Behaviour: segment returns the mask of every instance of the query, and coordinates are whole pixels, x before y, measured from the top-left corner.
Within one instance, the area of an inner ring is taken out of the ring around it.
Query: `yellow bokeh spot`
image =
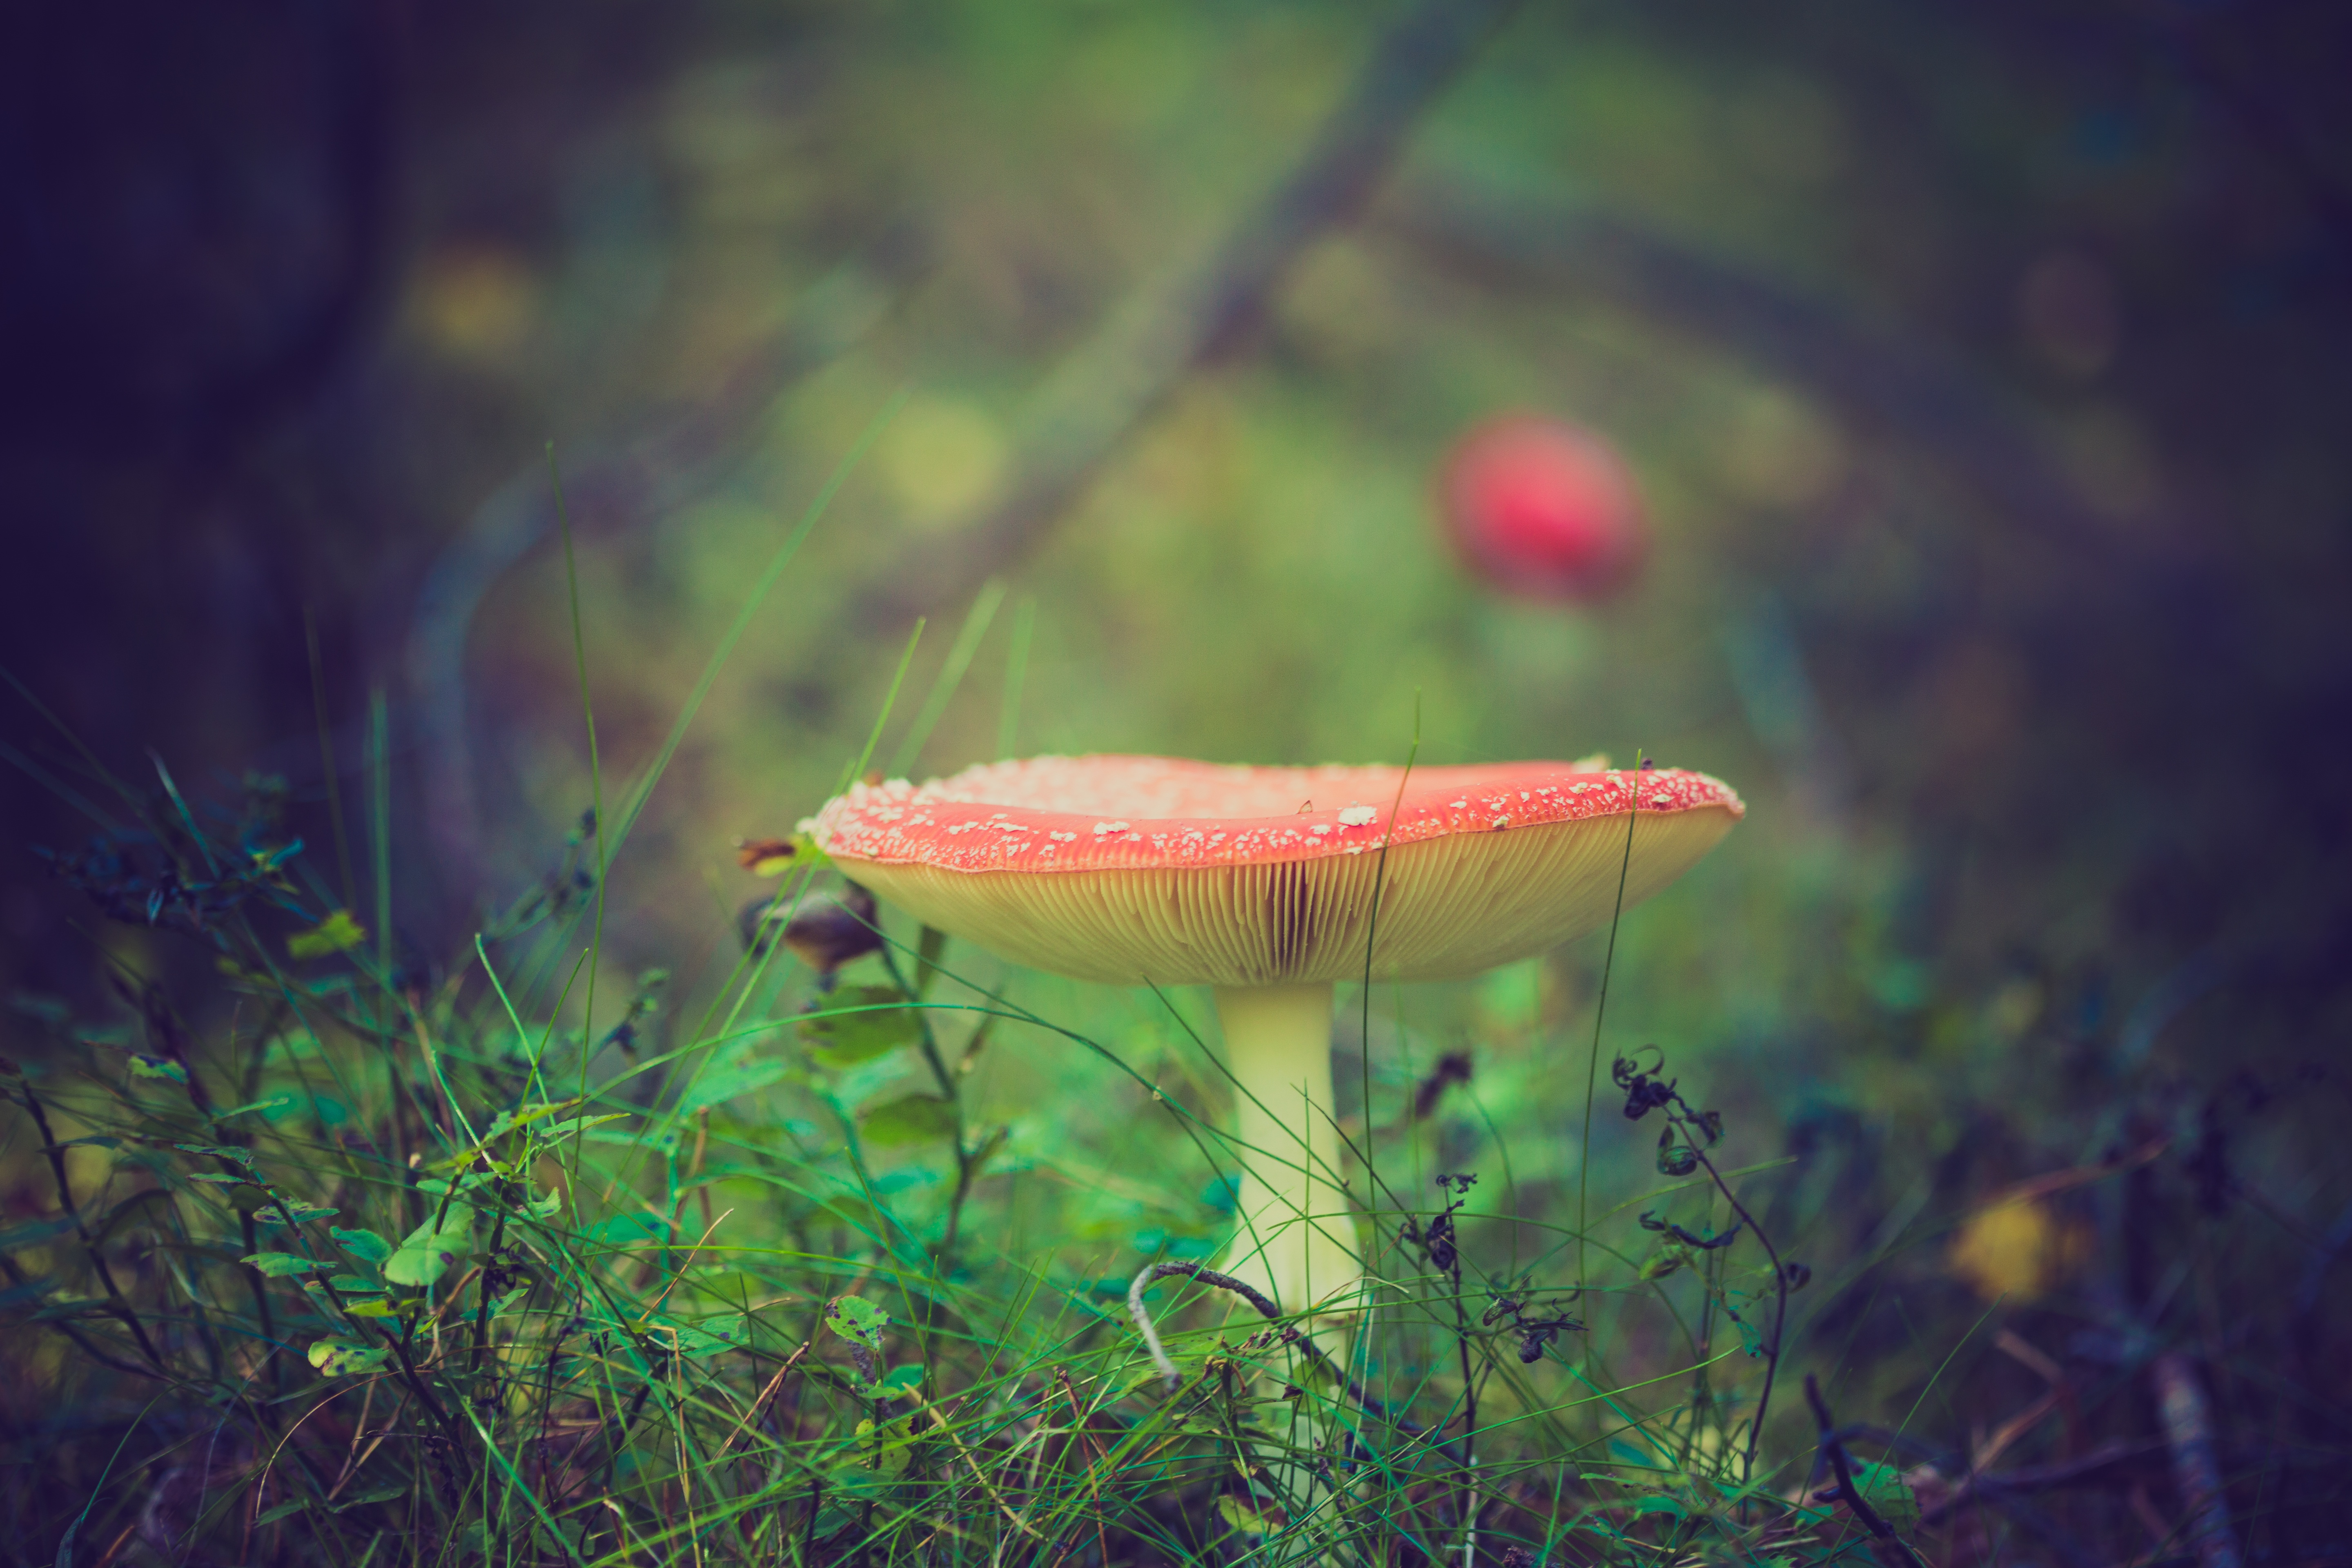
[[[538,289],[524,258],[503,247],[457,244],[432,253],[419,264],[414,281],[413,309],[423,335],[440,352],[460,359],[491,359],[520,348],[536,316]]]
[[[1994,1205],[1971,1216],[1952,1237],[1946,1258],[1950,1270],[1986,1300],[2002,1297],[2029,1300],[2049,1293],[2080,1263],[2088,1243],[2081,1226],[2063,1223],[2042,1201],[2021,1199]]]
[[[1007,443],[997,424],[982,409],[965,401],[937,397],[913,398],[894,420],[877,448],[876,460],[882,481],[908,521],[919,526],[933,527],[954,522],[994,497],[1003,479],[1008,458]]]

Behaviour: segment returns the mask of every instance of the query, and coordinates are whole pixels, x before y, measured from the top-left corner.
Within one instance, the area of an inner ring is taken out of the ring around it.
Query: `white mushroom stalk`
[[[1341,1186],[1341,1142],[1336,1124],[1330,1052],[1333,983],[1321,981],[1256,986],[1220,986],[1214,992],[1237,1103],[1234,1145],[1242,1173],[1236,1199],[1237,1233],[1220,1268],[1265,1292],[1286,1311],[1354,1306],[1363,1271],[1355,1241],[1354,1206]]]

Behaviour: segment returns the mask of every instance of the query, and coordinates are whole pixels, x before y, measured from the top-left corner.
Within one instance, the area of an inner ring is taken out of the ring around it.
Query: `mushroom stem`
[[[1330,1053],[1331,982],[1215,988],[1215,998],[1239,1101],[1237,1154],[1244,1167],[1236,1210],[1243,1224],[1221,1268],[1266,1292],[1286,1313],[1322,1305],[1350,1306],[1361,1275],[1350,1206],[1339,1184],[1339,1139],[1335,1122]]]

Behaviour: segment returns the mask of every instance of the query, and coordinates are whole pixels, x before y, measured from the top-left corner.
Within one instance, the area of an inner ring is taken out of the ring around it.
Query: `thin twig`
[[[1874,1539],[1874,1554],[1890,1568],[1927,1568],[1923,1559],[1896,1532],[1870,1502],[1854,1479],[1851,1462],[1812,1373],[1806,1374],[1806,1395],[1817,1423],[1820,1458],[1829,1463],[1839,1482],[1836,1489],[1825,1497],[1843,1504]]]

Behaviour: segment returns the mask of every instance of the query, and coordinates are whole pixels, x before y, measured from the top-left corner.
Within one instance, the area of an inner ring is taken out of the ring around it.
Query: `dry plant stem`
[[[1361,1279],[1361,1263],[1343,1237],[1351,1227],[1348,1200],[1336,1183],[1341,1152],[1334,1119],[1330,1058],[1331,982],[1216,989],[1215,996],[1238,1102],[1236,1115],[1243,1174],[1236,1207],[1242,1226],[1223,1266],[1292,1313],[1342,1297],[1351,1298]]]
[[[957,1246],[962,1215],[978,1173],[979,1158],[969,1144],[959,1081],[940,1055],[927,1011],[915,1008],[919,1047],[940,1091],[953,1111],[955,1120],[952,1146],[957,1173],[940,1248],[941,1258],[952,1256]],[[903,997],[917,998],[917,989],[908,984],[886,937],[878,953],[891,982]]]
[[[136,1312],[130,1307],[82,1216],[73,1194],[63,1147],[59,1146],[47,1117],[44,1105],[28,1083],[22,1083],[18,1089],[41,1138],[43,1151],[50,1164],[61,1208],[70,1221],[105,1292],[110,1310],[129,1330],[143,1356],[159,1373],[164,1370],[163,1363]]]
[[[1739,1219],[1764,1247],[1772,1265],[1776,1286],[1776,1310],[1772,1334],[1765,1348],[1766,1371],[1743,1458],[1742,1481],[1744,1485],[1752,1473],[1762,1426],[1768,1412],[1780,1355],[1789,1289],[1787,1269],[1768,1235],[1740,1202],[1704,1151],[1692,1144],[1692,1150]]]
[[[2187,1354],[2176,1349],[2157,1354],[2148,1368],[2170,1451],[2175,1477],[2187,1508],[2186,1533],[2200,1568],[2240,1568],[2242,1559],[2232,1530],[2212,1432],[2210,1407]]]
[[[1901,1538],[1864,1496],[1853,1475],[1851,1463],[1813,1375],[1809,1373],[1804,1383],[1807,1398],[1817,1422],[1820,1458],[1828,1462],[1838,1480],[1838,1500],[1874,1537],[1874,1555],[1889,1568],[1925,1568],[1924,1560]]]

